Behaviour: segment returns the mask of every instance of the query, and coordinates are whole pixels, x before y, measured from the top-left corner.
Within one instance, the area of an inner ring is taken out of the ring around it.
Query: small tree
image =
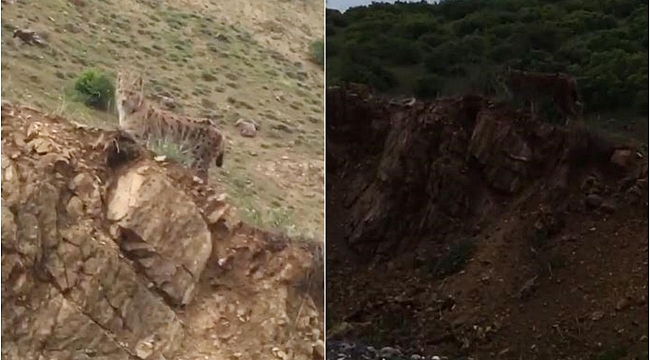
[[[105,111],[110,110],[110,106],[114,103],[114,99],[115,87],[108,75],[96,69],[86,69],[76,78],[74,86],[74,92],[78,99],[88,106]]]

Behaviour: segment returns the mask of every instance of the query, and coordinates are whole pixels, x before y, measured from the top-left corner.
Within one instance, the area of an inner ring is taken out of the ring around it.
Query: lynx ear
[[[143,80],[142,76],[138,76],[134,83],[134,86],[138,88],[141,92],[142,91],[144,86],[143,83],[144,83]]]

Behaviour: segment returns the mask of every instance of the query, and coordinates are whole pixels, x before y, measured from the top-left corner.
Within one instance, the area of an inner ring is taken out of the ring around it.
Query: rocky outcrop
[[[435,354],[451,358],[550,359],[588,359],[607,356],[613,339],[631,357],[643,357],[647,349],[647,324],[631,320],[647,317],[648,163],[634,145],[615,142],[586,129],[555,127],[529,118],[504,104],[471,95],[410,104],[375,98],[363,100],[333,87],[327,93],[327,297],[331,358],[378,357],[382,345],[396,346],[408,354]],[[365,342],[376,349],[336,344],[336,340]]]
[[[153,161],[152,156],[119,132],[109,132],[73,125],[63,119],[48,116],[36,110],[2,102],[2,311],[3,359],[218,359],[235,357],[270,359],[282,354],[295,359],[308,359],[322,351],[321,321],[315,303],[298,285],[318,266],[318,244],[302,243],[250,228],[240,222],[217,189],[196,183],[184,168],[176,164]]]
[[[129,257],[143,270],[143,274],[176,305],[186,305],[191,301],[195,286],[212,252],[211,235],[199,209],[187,194],[173,186],[170,180],[150,166],[142,165],[130,169],[115,180],[115,185],[108,191],[106,216],[108,221],[116,225],[114,237],[118,238],[121,251]]]
[[[239,131],[241,136],[251,138],[256,137],[257,133],[259,129],[259,123],[258,125],[255,121],[240,119],[236,121],[235,126]]]
[[[619,147],[599,136],[584,130],[570,130],[531,120],[519,112],[477,96],[450,98],[401,106],[397,106],[389,101],[362,101],[341,89],[333,88],[328,91],[328,175],[346,179],[340,189],[329,189],[343,192],[343,205],[352,214],[347,218],[348,241],[352,248],[363,254],[384,253],[415,246],[433,229],[445,233],[461,222],[472,227],[486,218],[498,206],[498,197],[517,195],[543,178],[546,186],[555,189],[553,194],[560,194],[590,172],[602,177],[625,177],[621,164],[634,168],[642,159],[633,150]],[[328,184],[339,184],[338,179],[331,179]]]

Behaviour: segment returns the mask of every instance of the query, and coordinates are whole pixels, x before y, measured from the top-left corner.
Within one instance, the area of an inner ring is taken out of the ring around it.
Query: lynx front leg
[[[213,158],[208,155],[204,146],[199,145],[195,145],[191,152],[193,159],[191,166],[192,171],[202,180],[207,183],[208,175],[208,171]]]
[[[197,178],[198,177],[206,183],[207,183],[208,177],[209,163],[207,163],[203,160],[199,159],[195,159],[191,166],[192,171],[196,174]]]

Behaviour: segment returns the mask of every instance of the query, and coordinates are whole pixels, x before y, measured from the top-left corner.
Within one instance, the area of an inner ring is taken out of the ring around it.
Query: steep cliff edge
[[[251,228],[237,219],[222,192],[210,185],[200,183],[182,166],[156,158],[120,132],[100,130],[73,124],[64,119],[2,101],[2,359],[278,359],[302,359],[323,358],[322,310],[314,304],[322,301],[322,281],[322,255],[318,244],[290,239]]]
[[[613,142],[584,129],[566,129],[535,121],[507,106],[474,95],[399,106],[385,99],[366,100],[337,88],[330,88],[327,95],[327,275],[328,328],[340,331],[332,338],[358,338],[377,345],[396,344],[408,350],[439,355],[539,359],[563,358],[584,359],[609,351],[625,351],[630,357],[646,353],[648,342],[647,304],[648,264],[648,160],[632,145]]]

